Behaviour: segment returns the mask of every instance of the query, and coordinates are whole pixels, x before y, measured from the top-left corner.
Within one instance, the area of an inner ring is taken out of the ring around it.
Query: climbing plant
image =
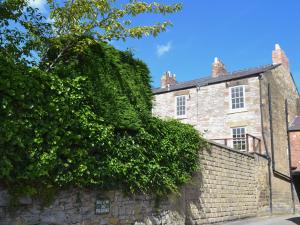
[[[117,189],[129,193],[147,193],[162,196],[170,192],[176,192],[181,184],[186,183],[198,167],[198,151],[207,146],[206,142],[192,126],[173,120],[165,121],[151,116],[152,98],[149,70],[143,62],[134,58],[130,51],[121,52],[104,42],[114,39],[138,38],[149,35],[155,36],[166,29],[171,23],[167,21],[146,26],[134,25],[130,19],[145,13],[166,14],[175,12],[181,9],[181,4],[168,5],[141,1],[129,1],[125,4],[119,6],[116,1],[73,0],[63,2],[48,0],[52,22],[47,21],[40,11],[31,7],[26,0],[0,0],[0,178],[0,184],[6,186],[14,200],[21,195],[38,196],[41,201],[48,201],[50,196],[54,195],[56,190],[71,187],[95,188],[104,190]]]
[[[26,194],[32,196],[45,194],[62,188],[73,187],[98,188],[103,190],[112,189],[118,189],[128,193],[147,193],[161,196],[171,192],[176,192],[179,186],[187,182],[191,176],[198,168],[198,151],[207,146],[206,142],[192,126],[173,120],[166,121],[156,118],[151,115],[152,100],[149,70],[143,62],[134,58],[130,52],[123,52],[115,49],[107,44],[95,42],[81,49],[73,48],[57,62],[56,66],[51,72],[45,72],[41,62],[40,68],[27,66],[22,63],[17,63],[4,51],[0,51],[0,123],[0,182],[7,187],[14,196]],[[51,58],[59,50],[54,46],[50,49],[47,57]]]

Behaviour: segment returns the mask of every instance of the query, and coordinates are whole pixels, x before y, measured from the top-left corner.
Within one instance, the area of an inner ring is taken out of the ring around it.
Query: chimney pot
[[[279,44],[275,44],[275,48],[272,52],[272,61],[274,65],[279,64],[280,64],[286,69],[289,71],[289,61],[285,53],[281,48]]]
[[[167,71],[166,73],[161,76],[161,88],[168,88],[169,91],[170,87],[171,86],[173,85],[176,84],[176,75],[171,73],[171,71]]]
[[[212,77],[214,78],[220,76],[224,76],[228,74],[226,70],[225,66],[222,62],[217,56],[216,58],[215,56],[214,61],[212,65]]]

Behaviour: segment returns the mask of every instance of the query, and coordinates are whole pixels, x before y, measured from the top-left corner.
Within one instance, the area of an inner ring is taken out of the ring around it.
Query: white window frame
[[[238,151],[245,152],[247,149],[247,143],[248,145],[247,141],[247,137],[246,136],[247,132],[247,128],[244,126],[241,126],[237,127],[232,127],[231,130],[232,144],[232,148]],[[244,138],[245,140],[245,149],[235,149],[234,147],[234,143],[233,130],[236,129],[241,129],[239,128],[244,128],[244,130],[245,134],[244,132],[245,138]]]
[[[229,101],[230,111],[242,111],[246,109],[246,100],[245,87],[246,89],[245,85],[238,85],[236,86],[230,87],[229,90]],[[244,106],[242,107],[233,109],[232,106],[233,108],[232,101],[232,89],[236,88],[240,88],[241,86],[243,89],[243,94]]]
[[[175,102],[175,114],[176,118],[183,119],[183,118],[187,118],[187,97],[189,96],[185,95],[178,95],[177,97],[176,95]],[[185,114],[181,115],[178,115],[177,112],[177,106],[178,98],[182,98],[180,97],[184,97],[185,111],[184,110]]]

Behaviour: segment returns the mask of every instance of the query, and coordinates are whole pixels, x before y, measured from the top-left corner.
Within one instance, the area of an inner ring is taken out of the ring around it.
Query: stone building
[[[237,150],[251,153],[255,152],[264,155],[269,161],[269,175],[268,180],[270,188],[269,208],[275,212],[289,212],[295,209],[295,199],[291,176],[291,163],[290,144],[288,136],[288,129],[289,125],[299,113],[298,104],[299,94],[291,73],[287,56],[277,43],[272,53],[272,64],[229,73],[220,59],[215,58],[210,76],[186,82],[178,83],[175,76],[168,72],[161,77],[161,87],[153,89],[154,100],[153,105],[153,115],[164,118],[174,118],[194,126],[206,138],[233,148]]]

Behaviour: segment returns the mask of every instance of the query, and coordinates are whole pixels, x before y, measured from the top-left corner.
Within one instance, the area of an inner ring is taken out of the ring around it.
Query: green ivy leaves
[[[83,53],[75,50],[68,53],[70,57],[62,59],[51,73],[17,64],[4,53],[0,51],[0,109],[0,182],[7,186],[16,196],[23,194],[38,195],[62,188],[73,187],[80,187],[106,189],[119,189],[129,193],[148,193],[162,196],[170,192],[176,192],[179,186],[187,182],[193,173],[198,167],[198,151],[207,145],[205,141],[193,127],[176,121],[165,121],[151,116],[151,104],[152,98],[149,71],[143,63],[133,58],[131,53],[118,51],[105,44],[95,44],[84,49]]]

